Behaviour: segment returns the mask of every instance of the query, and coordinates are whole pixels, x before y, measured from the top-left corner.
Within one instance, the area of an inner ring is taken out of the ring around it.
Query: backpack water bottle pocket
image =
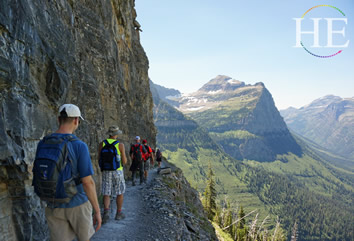
[[[72,176],[72,168],[70,160],[65,166],[64,170],[61,172],[61,176],[59,178],[60,181],[58,182],[57,191],[57,198],[59,198],[65,200],[67,199],[65,198],[70,198],[77,194],[77,183],[75,182],[75,178],[76,177]]]
[[[72,178],[63,182],[64,186],[65,192],[67,195],[67,196],[71,197],[77,194],[78,190],[77,192],[77,186],[75,181],[74,178]]]

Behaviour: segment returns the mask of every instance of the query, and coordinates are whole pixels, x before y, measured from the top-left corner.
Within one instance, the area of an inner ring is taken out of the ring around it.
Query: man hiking
[[[43,138],[38,144],[33,169],[33,184],[36,194],[48,204],[44,211],[50,232],[50,240],[55,241],[70,241],[76,238],[79,240],[89,240],[95,232],[93,225],[97,224],[96,228],[96,232],[101,228],[101,216],[97,197],[95,184],[92,175],[94,174],[89,152],[87,145],[73,134],[80,124],[80,119],[83,120],[80,110],[76,105],[70,104],[64,104],[59,109],[59,127],[57,131]],[[94,213],[92,218],[92,209],[93,207]]]
[[[144,181],[144,171],[143,158],[146,153],[147,152],[145,148],[140,142],[140,137],[136,135],[135,140],[136,143],[131,145],[130,152],[130,156],[132,160],[132,164],[131,165],[130,170],[132,173],[132,185],[135,186],[135,177],[136,171],[138,171],[139,169],[140,183],[141,185]]]
[[[162,154],[159,148],[157,148],[156,155],[156,160],[158,164],[158,168],[161,168]]]
[[[144,182],[146,183],[148,176],[148,172],[150,168],[150,165],[154,165],[154,159],[153,152],[150,146],[148,146],[147,141],[145,138],[143,141],[143,144],[147,152],[144,156]]]
[[[102,224],[104,224],[109,220],[109,216],[110,196],[116,198],[117,210],[115,218],[116,220],[120,220],[126,217],[122,211],[123,199],[123,195],[125,191],[125,183],[123,169],[123,165],[127,162],[125,153],[125,149],[124,144],[119,142],[117,139],[119,134],[122,134],[122,131],[116,126],[110,126],[107,133],[109,138],[103,141],[99,144],[98,153],[99,165],[102,172],[102,191],[104,207],[104,211]]]

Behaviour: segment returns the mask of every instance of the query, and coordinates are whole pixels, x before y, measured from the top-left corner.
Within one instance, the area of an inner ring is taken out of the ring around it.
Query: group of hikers
[[[38,144],[33,169],[33,184],[35,192],[47,205],[45,213],[50,232],[50,240],[72,240],[76,238],[80,240],[89,240],[95,232],[99,230],[101,226],[109,220],[109,212],[111,197],[116,198],[117,210],[115,220],[122,220],[126,216],[122,211],[124,193],[126,188],[123,167],[127,162],[124,144],[118,141],[118,136],[123,133],[118,126],[110,126],[107,132],[108,138],[102,141],[98,147],[98,163],[102,173],[102,189],[104,211],[102,217],[100,209],[93,177],[94,172],[87,144],[80,140],[73,134],[80,124],[80,120],[84,120],[78,106],[71,104],[64,104],[59,109],[59,114],[58,118],[59,126],[58,130],[51,134],[44,137]],[[159,167],[161,167],[162,155],[160,149],[154,150],[147,144],[145,139],[140,144],[140,136],[135,136],[135,143],[130,146],[129,156],[133,160],[130,169],[132,176],[132,186],[136,185],[135,181],[137,172],[139,171],[140,185],[146,184],[150,167],[154,165],[155,157]]]

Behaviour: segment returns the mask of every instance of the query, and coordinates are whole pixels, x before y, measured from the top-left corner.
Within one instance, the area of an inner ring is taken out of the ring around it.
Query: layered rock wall
[[[99,185],[99,172],[97,168],[97,143],[106,137],[105,133],[109,125],[116,124],[124,131],[120,138],[128,151],[129,145],[135,135],[139,135],[149,140],[150,144],[155,145],[155,131],[152,112],[153,103],[149,89],[148,70],[148,60],[140,43],[133,0],[107,0],[103,1],[85,0],[6,0],[0,2],[0,182],[0,231],[2,240],[46,240],[47,232],[43,211],[43,206],[33,192],[31,171],[37,142],[44,136],[56,130],[57,126],[57,112],[60,105],[66,103],[73,103],[79,106],[86,121],[82,122],[75,134],[88,144],[95,169],[95,179]]]

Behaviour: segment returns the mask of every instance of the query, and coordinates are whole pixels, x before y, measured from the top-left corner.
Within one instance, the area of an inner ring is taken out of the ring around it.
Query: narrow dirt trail
[[[124,195],[124,201],[122,211],[126,216],[125,219],[118,221],[114,219],[116,211],[116,205],[115,200],[111,202],[112,205],[110,213],[110,220],[105,224],[101,228],[91,239],[93,241],[120,240],[134,241],[149,240],[158,241],[167,240],[162,231],[160,225],[157,225],[156,215],[151,211],[149,205],[151,205],[146,198],[147,193],[149,192],[150,184],[158,174],[157,175],[157,168],[149,171],[149,174],[147,184],[132,186],[130,180],[126,182],[126,191]]]

